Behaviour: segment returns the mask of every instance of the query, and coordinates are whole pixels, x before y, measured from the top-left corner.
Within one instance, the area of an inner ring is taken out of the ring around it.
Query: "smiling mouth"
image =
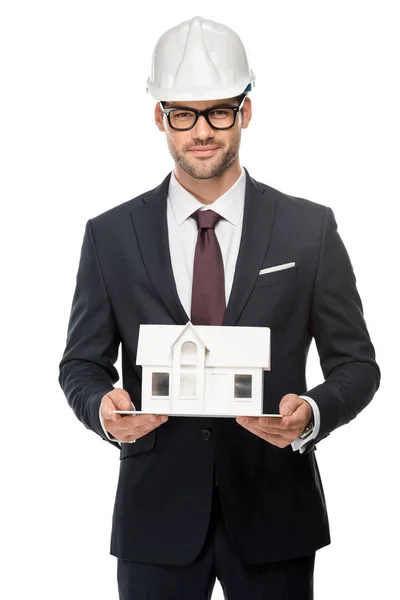
[[[187,151],[194,153],[195,154],[202,155],[211,154],[215,152],[220,148],[218,147],[213,147],[209,148],[205,147],[194,147],[196,148],[191,148]]]

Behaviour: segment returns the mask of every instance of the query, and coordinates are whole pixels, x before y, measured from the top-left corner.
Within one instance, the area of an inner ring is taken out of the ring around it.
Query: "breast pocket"
[[[291,267],[280,270],[264,273],[260,274],[257,279],[255,286],[257,288],[276,285],[286,283],[297,279],[298,275],[298,265],[296,265]]]
[[[137,439],[135,443],[122,443],[121,445],[120,458],[121,460],[127,457],[145,453],[153,450],[155,446],[157,438],[158,428],[151,431],[142,437]]]

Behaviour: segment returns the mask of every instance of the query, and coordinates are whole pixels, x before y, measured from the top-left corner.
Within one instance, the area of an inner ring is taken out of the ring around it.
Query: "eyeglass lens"
[[[225,128],[233,125],[235,118],[235,114],[233,110],[229,108],[216,108],[208,112],[209,121],[217,128]],[[172,127],[179,129],[185,129],[191,127],[194,123],[196,119],[196,113],[192,111],[188,110],[173,109],[170,113],[170,120]]]

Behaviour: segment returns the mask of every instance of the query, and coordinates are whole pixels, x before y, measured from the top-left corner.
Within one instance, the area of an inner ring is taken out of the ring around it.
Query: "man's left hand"
[[[307,425],[311,421],[313,414],[312,408],[309,403],[302,398],[295,394],[286,394],[281,400],[279,406],[279,413],[283,417],[237,417],[235,421],[241,425],[252,433],[260,437],[266,441],[280,448],[284,448],[289,445],[301,435]]]

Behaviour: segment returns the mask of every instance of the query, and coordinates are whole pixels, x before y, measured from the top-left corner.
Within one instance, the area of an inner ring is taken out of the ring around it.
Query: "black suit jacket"
[[[318,442],[339,426],[349,422],[370,402],[380,384],[380,372],[365,321],[351,261],[340,237],[332,210],[324,205],[287,195],[253,179],[245,168],[246,184],[243,230],[233,285],[223,324],[231,326],[267,326],[271,328],[271,371],[264,376],[264,413],[277,412],[281,398],[288,393],[307,394],[317,402],[322,420],[319,435],[302,455],[289,446],[283,449],[273,446],[237,424],[234,418],[170,417],[168,422],[131,444],[119,445],[106,439],[98,417],[101,399],[119,378],[114,366],[121,342],[123,387],[130,395],[137,409],[141,409],[141,366],[135,366],[139,324],[185,324],[189,319],[177,295],[169,254],[166,203],[170,173],[158,187],[100,214],[86,223],[69,324],[66,346],[60,365],[59,383],[79,420],[120,451],[120,469],[112,523],[111,554],[124,559],[184,566],[194,560],[200,551],[207,533],[216,467],[224,516],[234,545],[245,560],[254,564],[306,555],[331,542],[324,494],[314,450]],[[325,381],[308,390],[305,375],[307,354],[314,336]],[[260,269],[295,261],[296,267],[259,275]],[[201,436],[204,429],[212,431],[210,440]]]

